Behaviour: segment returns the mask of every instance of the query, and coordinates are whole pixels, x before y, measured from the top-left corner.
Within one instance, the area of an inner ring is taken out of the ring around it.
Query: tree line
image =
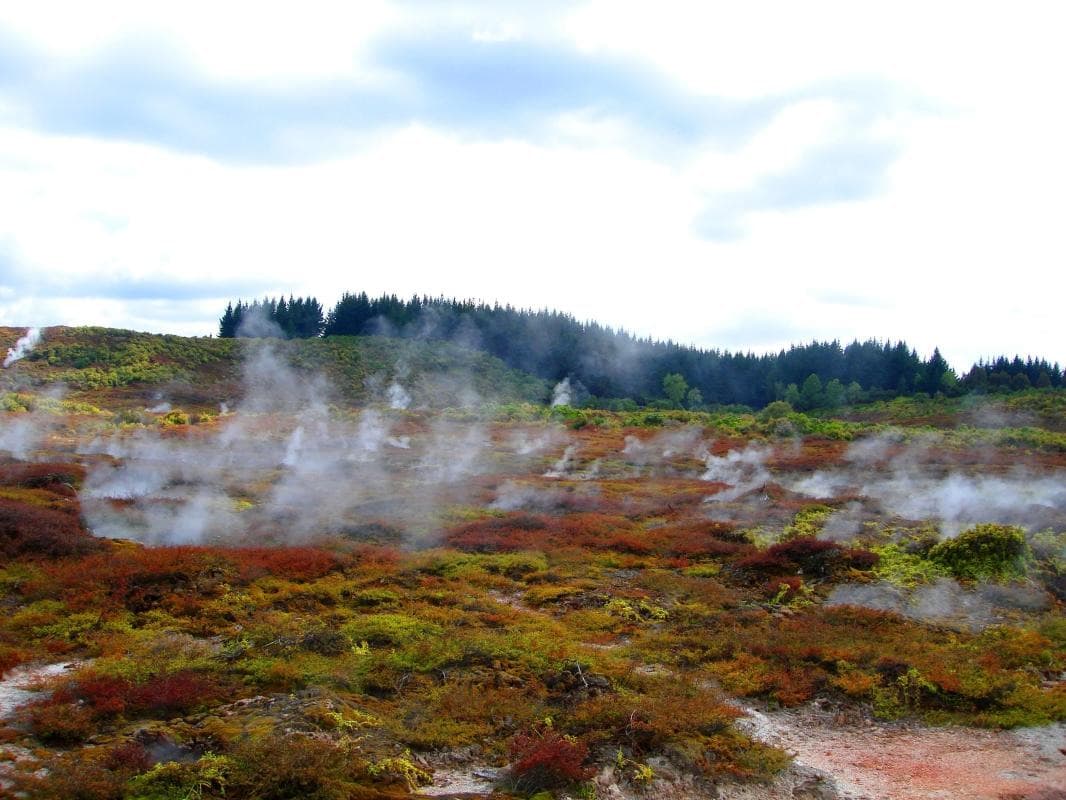
[[[291,337],[370,335],[455,341],[491,353],[510,366],[551,381],[569,377],[576,397],[610,406],[623,398],[642,404],[667,398],[679,405],[732,404],[761,407],[775,400],[786,400],[801,409],[920,393],[956,395],[971,391],[1007,391],[1035,387],[1062,387],[1064,378],[1060,366],[1041,359],[1000,358],[976,364],[960,377],[937,350],[925,360],[904,342],[870,340],[843,345],[838,341],[798,344],[772,355],[705,349],[642,337],[595,322],[583,322],[559,311],[519,309],[510,306],[419,295],[406,300],[392,294],[374,298],[363,293],[346,293],[325,316],[316,298],[273,299],[228,305],[219,325],[220,337],[276,335]],[[248,320],[273,322],[276,328],[245,324]],[[663,384],[670,374],[684,378],[684,393],[675,378]]]
[[[229,303],[219,322],[219,338],[247,337],[254,338],[273,336],[280,338],[308,338],[321,336],[325,321],[322,305],[313,297],[295,299],[290,295],[287,302],[285,298],[266,298],[248,303],[238,300],[236,304]]]

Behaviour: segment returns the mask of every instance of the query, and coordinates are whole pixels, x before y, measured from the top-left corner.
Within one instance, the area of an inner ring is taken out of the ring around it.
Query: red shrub
[[[79,719],[99,720],[125,714],[129,716],[173,717],[200,706],[212,703],[225,695],[223,688],[217,681],[188,671],[156,676],[141,685],[122,678],[88,673],[56,689],[49,698],[34,705],[31,712],[31,724],[35,730],[54,729],[73,713]],[[55,739],[63,738],[62,732],[49,734]]]
[[[69,744],[82,741],[92,734],[95,729],[91,712],[87,709],[73,704],[54,702],[54,698],[33,704],[24,708],[23,713],[33,734],[44,743]]]
[[[773,678],[774,688],[772,694],[783,706],[796,706],[809,700],[825,682],[825,672],[819,669],[806,668],[804,669],[792,669],[775,673]]]
[[[844,550],[843,555],[849,567],[859,570],[868,570],[873,568],[878,562],[880,557],[876,553],[862,549],[855,548]]]
[[[111,771],[136,774],[145,771],[151,766],[152,758],[144,746],[136,742],[131,741],[115,747],[110,750],[104,760],[104,766]]]
[[[492,552],[502,550],[518,550],[545,546],[550,537],[547,531],[548,521],[544,518],[528,514],[511,514],[507,516],[475,521],[458,527],[446,536],[446,543],[463,550],[475,552]]]
[[[96,716],[111,716],[120,714],[125,711],[131,686],[130,682],[119,678],[107,676],[90,675],[82,678],[77,683],[76,692],[88,705]]]
[[[803,582],[801,578],[797,576],[773,577],[762,586],[762,595],[768,599],[779,598],[782,602],[787,602],[797,596],[802,590]]]
[[[736,562],[736,567],[747,572],[775,574],[784,574],[797,571],[798,567],[793,561],[782,556],[766,551],[751,554]]]
[[[807,575],[828,576],[841,566],[855,566],[859,568],[868,568],[859,565],[876,563],[876,555],[860,550],[845,550],[835,543],[808,537],[800,537],[773,545],[762,552],[753,554],[737,562],[737,567],[753,573],[784,574],[802,572]]]
[[[223,551],[226,557],[238,565],[243,580],[249,581],[265,575],[273,575],[294,580],[313,580],[324,576],[342,566],[342,559],[338,554],[322,549],[310,547],[280,547],[278,548],[245,548]]]
[[[583,765],[589,753],[587,744],[571,737],[563,736],[550,729],[543,729],[527,734],[518,734],[512,740],[510,746],[512,760],[511,773],[511,782],[518,791],[533,793],[545,789],[562,787],[589,779],[595,771]]]
[[[185,671],[153,678],[146,683],[132,686],[127,693],[126,702],[128,708],[131,712],[163,717],[174,716],[218,699],[222,694],[221,687],[214,681],[191,672]]]
[[[81,465],[70,463],[20,463],[0,464],[0,485],[9,486],[20,486],[30,488],[47,488],[52,489],[57,486],[68,485],[76,487],[80,486],[85,476],[85,469]]]
[[[0,644],[0,678],[9,670],[28,660],[28,656],[23,652]]]
[[[648,555],[654,552],[655,549],[650,541],[633,536],[622,535],[614,538],[606,543],[607,549],[638,555]]]
[[[103,548],[102,542],[92,537],[82,526],[76,504],[67,511],[33,505],[6,498],[0,498],[0,556],[7,558],[36,555],[52,558],[89,553]]]

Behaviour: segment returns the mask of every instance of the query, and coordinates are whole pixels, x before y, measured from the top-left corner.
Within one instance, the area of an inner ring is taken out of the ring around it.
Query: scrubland
[[[682,776],[692,798],[733,787],[772,786],[789,768],[789,754],[749,735],[743,708],[800,709],[817,700],[873,720],[995,729],[1050,725],[1065,718],[1066,450],[1061,390],[1040,390],[1003,400],[906,400],[813,417],[779,406],[766,412],[606,411],[529,403],[544,386],[459,349],[367,341],[339,349],[337,342],[251,345],[232,340],[114,341],[104,331],[46,336],[36,358],[3,373],[0,426],[0,671],[15,674],[42,664],[69,663],[0,722],[0,796],[55,798],[379,798],[409,796],[445,773],[479,772],[500,796],[664,796],[664,775]]]

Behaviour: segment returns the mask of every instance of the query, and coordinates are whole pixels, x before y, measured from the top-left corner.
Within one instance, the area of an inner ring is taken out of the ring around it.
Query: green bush
[[[404,614],[392,613],[377,613],[353,620],[343,627],[343,631],[353,643],[367,642],[371,644],[396,645],[405,645],[421,638],[443,636],[443,630],[440,626]]]
[[[1020,527],[994,524],[980,524],[963,532],[954,538],[941,541],[928,552],[929,560],[942,566],[957,578],[973,580],[1005,580],[1024,577],[1026,561],[1029,555],[1029,549],[1026,543],[1024,531]]]
[[[188,425],[190,421],[189,415],[183,411],[179,410],[173,410],[158,418],[158,424],[165,427],[177,425]]]

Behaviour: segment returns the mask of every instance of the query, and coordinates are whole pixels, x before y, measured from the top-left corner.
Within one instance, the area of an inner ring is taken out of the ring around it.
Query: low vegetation
[[[372,396],[396,437],[378,465],[396,504],[427,500],[404,485],[409,474],[434,466],[417,449],[445,421],[445,455],[459,460],[473,428],[491,470],[434,486],[435,513],[392,517],[371,501],[328,531],[290,534],[296,512],[254,526],[241,542],[161,546],[93,536],[86,513],[93,501],[109,515],[125,514],[140,498],[94,496],[94,475],[123,476],[124,456],[88,444],[110,435],[122,441],[195,443],[229,429],[235,415],[207,405],[235,391],[231,370],[248,341],[157,337],[89,329],[51,332],[4,400],[3,422],[36,420],[47,432],[26,457],[0,459],[0,672],[41,663],[70,663],[0,728],[0,797],[152,800],[187,798],[408,798],[445,769],[492,769],[499,797],[595,796],[594,778],[607,768],[632,791],[655,797],[661,764],[702,784],[771,781],[790,765],[787,753],[754,740],[737,723],[743,703],[771,710],[827,699],[862,716],[1001,728],[1066,720],[1063,528],[1060,510],[1036,504],[1039,523],[1021,527],[990,519],[949,526],[888,511],[849,482],[805,495],[799,486],[846,471],[911,479],[917,473],[1006,476],[1023,460],[1041,480],[1065,467],[1051,392],[998,398],[996,407],[1030,414],[1031,429],[976,427],[961,399],[868,407],[834,418],[775,403],[764,410],[548,407],[529,402],[548,387],[461,348],[388,339],[335,337],[274,343],[298,375],[331,374],[341,397]],[[427,379],[464,369],[478,387],[500,381],[509,394],[496,403],[436,410],[387,409],[381,394],[405,357],[408,384],[456,392]],[[249,478],[226,466],[224,520],[245,519],[278,493],[286,465],[271,461]],[[177,406],[148,410],[142,384],[159,387],[162,373],[200,380]],[[167,518],[201,466],[193,460],[141,509]],[[282,424],[313,427],[301,409],[248,416],[241,435]],[[929,609],[940,592],[982,607],[977,625]],[[360,489],[340,467],[311,477],[346,492]],[[59,377],[81,387],[62,400],[48,399],[47,384]],[[359,413],[338,403],[318,420],[348,419]],[[522,460],[512,442],[549,442]]]

